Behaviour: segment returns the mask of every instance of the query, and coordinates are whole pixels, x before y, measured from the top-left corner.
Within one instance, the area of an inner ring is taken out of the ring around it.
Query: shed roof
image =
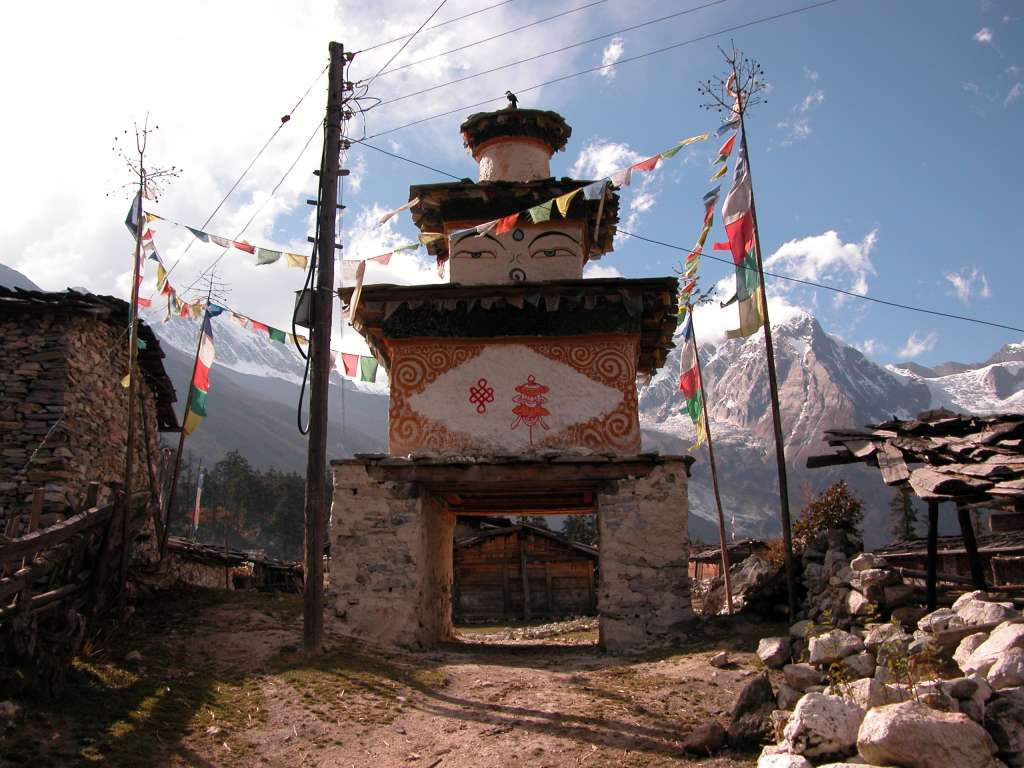
[[[640,334],[639,373],[651,373],[663,364],[671,347],[677,322],[677,279],[670,277],[634,279],[615,278],[562,280],[485,285],[438,284],[410,286],[388,285],[364,285],[351,323],[366,339],[372,350],[388,366],[390,362],[384,339],[411,337],[492,337],[526,335],[579,335],[626,331]],[[350,304],[353,288],[341,288],[338,292],[346,307]]]
[[[16,288],[12,289],[0,286],[0,316],[11,316],[34,313],[43,314],[81,315],[102,321],[127,327],[129,319],[128,302],[112,296],[92,294],[70,290],[58,292],[29,291]],[[156,336],[151,328],[140,319],[138,333],[146,348],[138,350],[138,361],[144,379],[153,392],[156,402],[158,426],[161,431],[176,431],[180,428],[172,405],[176,400],[175,390],[163,366],[164,353]]]
[[[808,457],[807,466],[811,468],[853,463],[865,463],[878,467],[886,485],[908,483],[922,500],[933,502],[953,501],[959,506],[1024,510],[1024,414],[973,416],[938,409],[923,412],[913,419],[893,419],[869,426],[868,430],[826,430],[825,441],[841,450],[833,454]],[[907,464],[923,465],[912,470]]]
[[[473,546],[493,537],[507,535],[516,532],[528,531],[549,539],[567,547],[577,550],[597,560],[599,551],[596,547],[569,539],[543,527],[523,523],[511,526],[489,529],[477,534],[457,540],[454,546],[461,548]]]

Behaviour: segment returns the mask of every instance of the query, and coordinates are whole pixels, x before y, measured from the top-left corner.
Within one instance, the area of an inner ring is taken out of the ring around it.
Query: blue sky
[[[717,118],[701,109],[697,82],[724,69],[716,45],[734,43],[762,63],[770,88],[767,103],[752,110],[748,127],[763,249],[777,270],[896,301],[1023,326],[1017,299],[1023,229],[1018,184],[1024,165],[1016,146],[1024,131],[1024,5],[1008,1],[901,3],[842,1],[521,95],[521,106],[555,109],[574,127],[568,149],[552,160],[555,175],[602,173],[614,160],[647,156],[714,125]],[[32,73],[11,85],[10,100],[36,119],[5,127],[9,162],[4,260],[48,288],[78,285],[124,295],[129,283],[122,200],[102,197],[121,176],[109,153],[109,138],[149,109],[162,124],[153,155],[186,168],[154,210],[199,225],[323,64],[327,40],[332,36],[357,49],[415,28],[437,3],[387,1],[367,10],[358,4],[307,0],[286,10],[270,2],[224,4],[206,13],[197,5],[128,4],[98,20],[102,40],[67,38],[76,67],[64,102],[74,116],[70,126],[51,103],[61,70],[38,50],[48,30],[42,10],[4,9],[4,64]],[[612,60],[627,57],[805,5],[801,0],[727,1],[682,17],[372,111],[366,116],[371,133]],[[768,281],[779,312],[806,307],[831,331],[877,360],[978,361],[1023,334],[836,298],[829,292],[790,288]],[[699,4],[611,0],[558,20],[375,81],[373,92],[385,99]],[[648,237],[688,246],[695,240],[717,140],[680,154],[623,193],[623,220]],[[351,152],[344,239],[350,255],[370,256],[415,234],[407,213],[382,230],[371,229],[372,213],[405,203],[409,185],[445,178],[365,149]],[[324,99],[322,80],[208,230],[231,236],[263,201],[314,127]],[[303,202],[315,188],[316,142],[247,234],[251,240],[308,252],[309,211]],[[395,63],[414,61],[583,3],[517,1],[418,37]],[[223,264],[237,310],[283,327],[299,270],[256,268],[232,253]],[[381,146],[462,176],[475,177],[475,165],[462,148],[456,125],[475,108],[375,139]],[[600,263],[628,277],[669,274],[682,254],[627,239]],[[179,278],[187,283],[218,254],[208,246],[184,251],[189,236],[171,228],[158,232],[158,246],[171,262],[182,256]],[[158,55],[128,71],[117,43],[130,29],[129,9],[142,10]],[[414,282],[429,279],[431,264],[410,254],[369,279]],[[378,70],[394,46],[357,56],[352,74],[360,79]],[[714,334],[733,324],[732,310],[707,309],[702,324]],[[436,18],[451,18],[492,3],[451,0]],[[730,267],[704,260],[702,285],[730,276]],[[339,344],[359,352],[359,340],[346,334]],[[711,239],[722,239],[720,221]]]

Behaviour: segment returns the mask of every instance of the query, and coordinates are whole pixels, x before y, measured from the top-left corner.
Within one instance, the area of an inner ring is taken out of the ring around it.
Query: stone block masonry
[[[673,460],[666,458],[645,477],[618,481],[615,490],[600,494],[598,501],[600,572],[598,599],[600,645],[611,652],[637,651],[671,644],[685,637],[692,622],[688,569],[688,485],[686,464],[683,459]]]
[[[371,643],[389,646],[424,647],[455,638],[451,615],[454,515],[441,507],[439,502],[412,485],[372,480],[361,463],[335,462],[331,531],[330,593],[333,599],[335,628],[345,635]]]

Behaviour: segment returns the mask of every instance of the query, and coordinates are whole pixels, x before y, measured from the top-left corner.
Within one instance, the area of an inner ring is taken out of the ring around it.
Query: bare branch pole
[[[687,309],[690,313],[691,332],[698,377],[700,385],[702,416],[704,423],[712,479],[717,511],[723,575],[729,616],[733,614],[733,599],[730,570],[730,565],[725,526],[710,424],[707,407],[705,390],[695,326],[695,318],[692,305],[688,305]]]
[[[762,94],[764,90],[763,70],[757,62],[742,55],[734,46],[729,53],[722,52],[729,70],[729,76],[723,81],[720,77],[704,82],[698,91],[713,100],[705,107],[728,113],[730,120],[737,120],[743,157],[751,187],[750,211],[753,225],[755,258],[760,288],[760,300],[771,402],[780,498],[780,519],[782,530],[790,619],[795,620],[797,608],[795,567],[792,540],[787,474],[774,352],[764,275],[749,150],[745,125],[745,117],[748,108],[764,101]]]

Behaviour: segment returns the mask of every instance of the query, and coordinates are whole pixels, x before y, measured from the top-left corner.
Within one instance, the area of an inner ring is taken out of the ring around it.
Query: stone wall
[[[18,533],[27,530],[29,506],[34,489],[42,487],[46,492],[42,526],[62,520],[69,506],[82,504],[89,482],[101,482],[100,504],[110,498],[110,484],[124,481],[124,447],[127,431],[127,390],[119,384],[126,371],[128,350],[124,328],[86,315],[32,313],[0,320],[0,335],[5,340],[0,350],[0,531],[12,513],[21,517]],[[148,386],[141,387],[143,405],[137,412],[135,490],[149,488],[148,456],[156,477],[159,447],[154,394]],[[150,437],[148,455],[144,441],[147,429]],[[143,510],[135,527],[142,528]]]
[[[687,469],[683,459],[661,463],[646,477],[618,481],[613,492],[599,494],[598,504],[600,564],[598,600],[600,643],[605,650],[613,652],[634,651],[670,644],[686,636],[693,618],[690,604],[687,521],[688,517]]]
[[[414,485],[379,483],[369,477],[362,463],[334,462],[334,495],[331,517],[330,595],[334,601],[335,628],[342,634],[379,645],[426,647],[454,637],[451,616],[452,555],[454,515],[442,509],[437,501],[421,494]]]

